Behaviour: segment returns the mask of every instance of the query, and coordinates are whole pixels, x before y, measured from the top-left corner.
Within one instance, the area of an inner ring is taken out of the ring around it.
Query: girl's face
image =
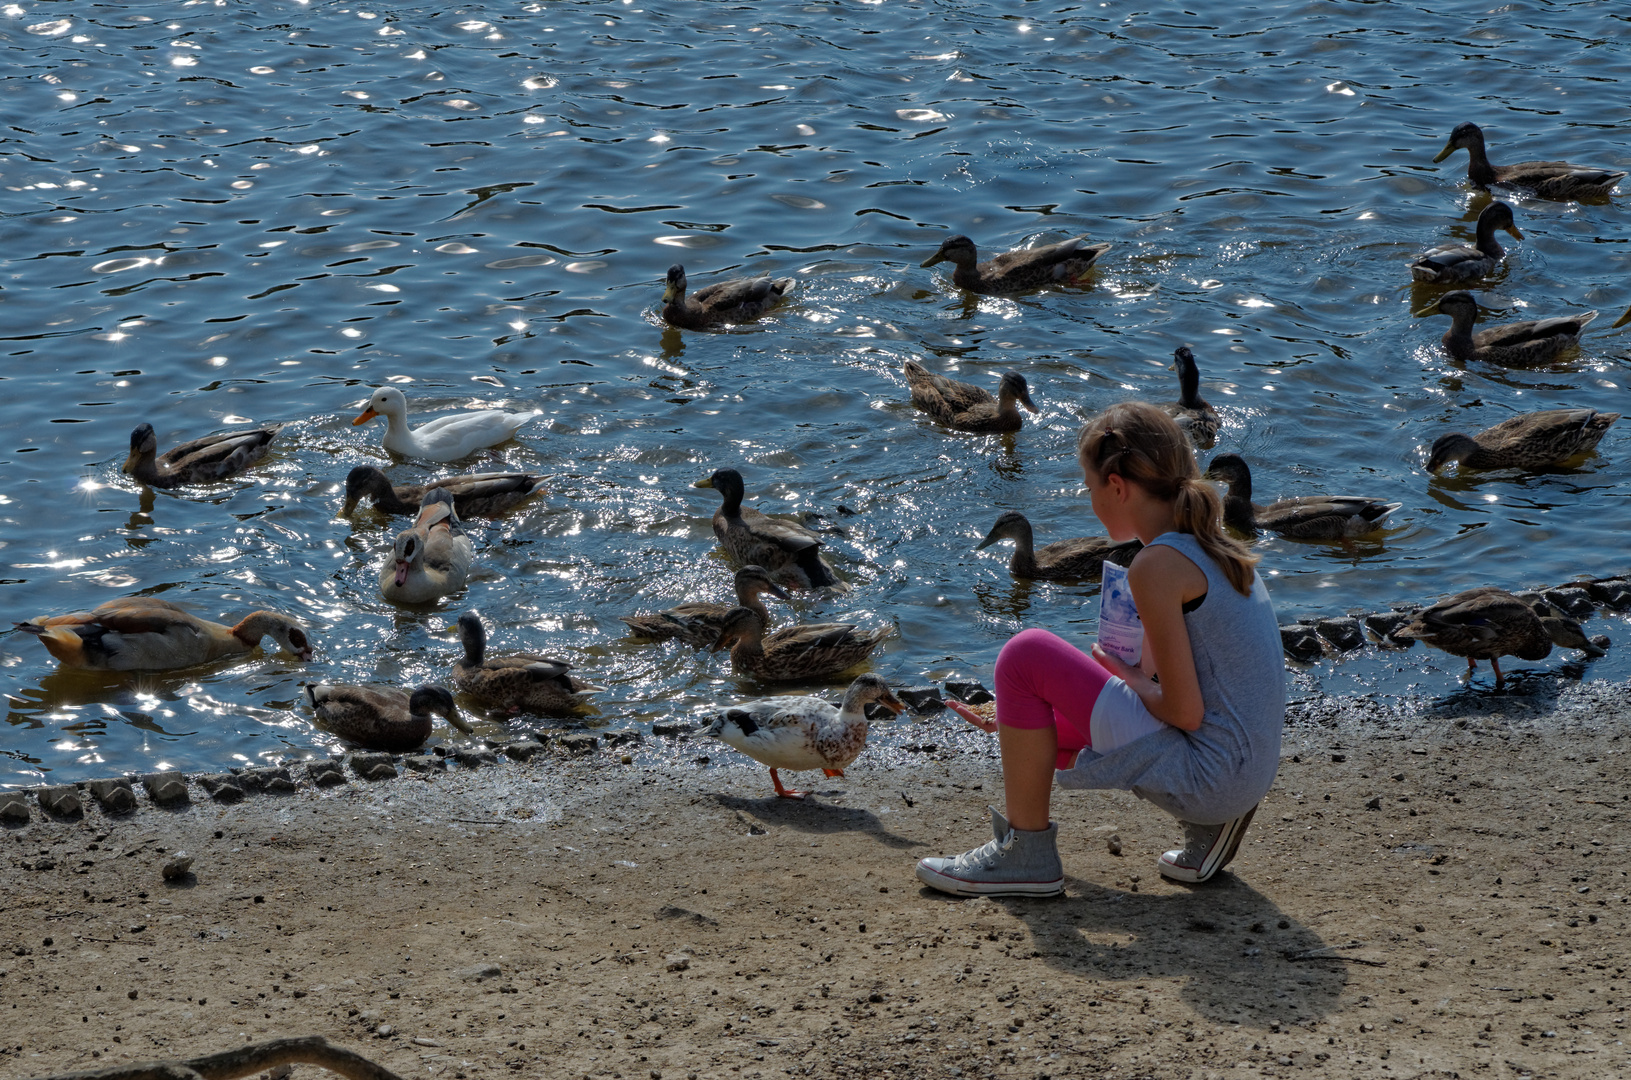
[[[1123,477],[1114,473],[1101,477],[1086,461],[1082,462],[1085,483],[1089,490],[1091,508],[1104,526],[1110,538],[1118,542],[1130,539],[1136,535],[1133,516],[1130,512],[1129,500],[1132,485]]]

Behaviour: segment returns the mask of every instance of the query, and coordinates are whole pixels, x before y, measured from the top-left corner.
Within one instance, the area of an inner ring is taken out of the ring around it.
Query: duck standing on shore
[[[57,616],[41,616],[16,625],[16,630],[38,636],[45,647],[64,667],[101,670],[166,670],[187,667],[250,652],[268,635],[284,651],[305,662],[313,657],[313,649],[305,630],[291,617],[267,610],[254,611],[232,627],[204,620],[169,602],[151,597],[129,597],[108,601],[93,610]]]
[[[1581,331],[1597,317],[1598,311],[1591,310],[1568,316],[1514,322],[1474,332],[1479,310],[1472,293],[1458,290],[1441,297],[1436,306],[1438,312],[1452,317],[1452,326],[1441,338],[1444,349],[1457,360],[1487,362],[1508,365],[1532,365],[1551,361],[1562,352],[1578,345]]]
[[[913,404],[939,422],[959,430],[980,433],[1004,433],[1018,431],[1024,425],[1019,406],[1034,414],[1039,411],[1029,396],[1027,381],[1018,371],[1007,371],[1001,377],[998,396],[994,398],[984,388],[932,373],[915,361],[907,360],[904,365],[904,373],[909,385]]]
[[[784,788],[778,770],[800,771],[821,768],[827,777],[843,777],[843,770],[854,761],[865,747],[869,726],[865,708],[876,702],[898,716],[905,708],[881,677],[870,673],[859,676],[851,683],[838,707],[816,696],[782,696],[766,698],[724,709],[704,733],[722,741],[769,768],[774,790],[779,797],[801,799],[808,793]]]
[[[1107,243],[1089,244],[1085,235],[1057,243],[1003,253],[986,262],[979,262],[976,246],[968,236],[958,234],[946,238],[935,253],[920,264],[924,269],[946,260],[954,264],[952,282],[961,289],[980,294],[1012,294],[1051,285],[1078,285],[1111,245]]]
[[[1578,621],[1560,614],[1540,615],[1528,601],[1491,586],[1461,592],[1420,611],[1412,622],[1392,632],[1394,637],[1417,640],[1468,660],[1469,673],[1476,669],[1477,659],[1488,659],[1495,673],[1497,690],[1505,683],[1498,657],[1510,654],[1532,662],[1549,656],[1554,644],[1583,650],[1588,657],[1604,655],[1603,650],[1588,639]]]
[[[1223,514],[1225,523],[1244,532],[1270,531],[1292,539],[1331,540],[1362,536],[1382,528],[1386,517],[1404,504],[1365,497],[1324,495],[1284,499],[1265,506],[1252,503],[1252,483],[1249,467],[1240,455],[1229,453],[1216,456],[1207,467],[1205,478],[1225,481],[1228,485]]]
[[[457,475],[413,485],[393,485],[382,471],[375,466],[356,466],[348,475],[342,514],[348,516],[354,512],[360,500],[367,497],[378,512],[400,516],[417,514],[427,493],[432,490],[445,489],[451,494],[455,510],[461,518],[498,516],[536,493],[543,485],[545,477],[523,472],[503,472]]]
[[[142,423],[133,430],[130,440],[130,452],[121,470],[146,486],[164,489],[190,484],[219,480],[243,471],[263,457],[282,425],[217,434],[186,442],[158,455],[156,433],[150,424]]]
[[[1143,546],[1137,538],[1119,543],[1103,537],[1075,537],[1051,543],[1039,550],[1035,550],[1033,529],[1027,518],[1019,512],[1009,511],[1001,515],[975,550],[982,550],[1005,539],[1015,541],[1016,547],[1010,562],[1010,572],[1016,578],[1034,580],[1090,580],[1098,577],[1106,560],[1126,566]]]
[[[723,324],[752,321],[776,306],[795,283],[795,279],[764,276],[730,279],[709,284],[694,294],[687,294],[687,279],[683,265],[675,264],[667,271],[661,311],[663,320],[681,329],[704,330]]]
[[[763,566],[779,582],[791,588],[808,589],[830,586],[843,588],[843,584],[820,554],[821,541],[812,531],[799,525],[769,517],[757,510],[741,506],[746,491],[743,479],[735,469],[719,469],[692,486],[717,490],[724,500],[712,520],[713,530],[723,550],[739,565]]]
[[[381,566],[379,580],[382,595],[389,601],[402,604],[429,603],[465,588],[473,558],[473,544],[460,525],[451,494],[445,489],[434,489],[426,495],[413,526],[399,533],[395,539],[392,553]]]
[[[368,687],[329,683],[305,684],[304,690],[314,714],[326,729],[369,750],[397,753],[418,749],[429,737],[433,727],[432,714],[440,715],[461,732],[468,734],[473,730],[459,715],[451,695],[445,688],[427,685],[419,687],[410,694],[392,687]]]
[[[569,674],[573,666],[564,660],[524,653],[490,656],[486,652],[487,637],[484,625],[476,611],[467,611],[458,618],[458,626],[465,656],[453,666],[453,681],[457,688],[488,705],[513,713],[521,712],[548,715],[568,714],[580,705],[585,695],[601,692],[605,689]]]
[[[1477,218],[1475,245],[1453,244],[1432,248],[1410,265],[1412,277],[1418,282],[1440,284],[1476,280],[1495,270],[1506,253],[1494,236],[1495,229],[1504,229],[1519,241],[1524,238],[1515,223],[1511,207],[1498,199],[1485,206]]]
[[[1426,466],[1428,472],[1436,472],[1450,462],[1458,462],[1463,468],[1483,470],[1509,468],[1536,469],[1556,465],[1593,450],[1621,414],[1602,412],[1592,409],[1557,409],[1520,414],[1471,436],[1460,433],[1446,433],[1433,442]]]
[[[1480,186],[1500,185],[1526,189],[1543,198],[1565,200],[1608,196],[1617,183],[1626,176],[1625,172],[1576,165],[1563,161],[1527,161],[1504,166],[1494,166],[1488,158],[1483,131],[1475,124],[1463,121],[1453,129],[1445,146],[1433,159],[1435,163],[1444,161],[1458,149],[1466,149],[1469,155],[1467,176],[1469,181]]]
[[[386,416],[387,428],[382,442],[386,449],[402,456],[442,462],[454,461],[468,456],[481,449],[508,441],[522,425],[540,415],[541,411],[514,413],[497,410],[482,410],[457,413],[432,420],[416,428],[408,427],[405,395],[394,387],[383,387],[374,392],[363,412],[352,421],[352,425],[361,425],[381,415]]]

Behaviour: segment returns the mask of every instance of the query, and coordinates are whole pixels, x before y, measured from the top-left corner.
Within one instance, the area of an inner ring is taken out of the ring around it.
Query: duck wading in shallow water
[[[980,433],[1006,433],[1020,430],[1024,422],[1019,406],[1034,414],[1038,412],[1028,393],[1028,383],[1017,371],[1006,371],[1001,377],[998,396],[994,398],[984,388],[931,373],[915,361],[907,360],[902,368],[910,388],[912,403],[939,422],[959,430]]]
[[[357,466],[348,474],[342,514],[348,516],[354,512],[360,500],[368,498],[376,510],[382,513],[401,516],[417,514],[427,491],[441,489],[449,492],[459,518],[498,516],[527,499],[542,488],[544,477],[522,472],[468,474],[443,478],[416,485],[393,485],[382,471],[372,466]]]
[[[1439,313],[1450,316],[1452,324],[1441,340],[1446,352],[1459,361],[1479,361],[1508,365],[1532,365],[1550,361],[1566,350],[1578,346],[1580,333],[1599,315],[1595,310],[1550,319],[1514,322],[1474,332],[1478,311],[1476,299],[1467,291],[1454,291],[1440,298],[1436,306]],[[1423,314],[1431,314],[1433,310],[1430,306]]]
[[[459,616],[458,627],[465,656],[453,666],[453,680],[456,688],[488,705],[512,713],[560,715],[572,712],[582,704],[585,695],[601,692],[605,689],[571,675],[572,665],[564,660],[524,653],[489,656],[486,652],[487,635],[481,619],[473,610]]]
[[[863,662],[875,647],[894,632],[894,626],[886,625],[859,633],[857,624],[833,623],[800,625],[781,629],[765,637],[761,618],[749,608],[735,608],[728,613],[711,651],[717,652],[730,647],[733,666],[763,681],[793,681],[831,677]]]
[[[1085,235],[1058,243],[1003,253],[986,262],[979,262],[975,244],[969,237],[959,234],[946,238],[935,253],[921,264],[925,269],[945,260],[954,264],[952,282],[966,291],[985,294],[1006,294],[1023,292],[1046,286],[1079,284],[1111,245],[1107,243],[1089,244]]]
[[[683,329],[700,330],[724,324],[752,321],[776,306],[795,283],[793,278],[772,278],[767,276],[730,279],[709,284],[694,294],[688,294],[687,278],[682,264],[674,264],[667,272],[661,312],[665,322]]]
[[[854,679],[838,707],[816,696],[775,696],[724,709],[705,732],[768,767],[778,797],[803,799],[807,793],[784,788],[777,771],[822,769],[827,777],[840,777],[865,747],[869,725],[865,709],[875,701],[897,716],[905,709],[881,677],[866,673]]]
[[[421,686],[410,694],[391,687],[369,687],[327,683],[305,684],[304,690],[314,714],[326,729],[369,750],[398,753],[418,749],[429,737],[433,727],[432,715],[440,715],[460,731],[469,734],[473,729],[458,715],[452,695],[445,689],[435,686]]]
[[[57,616],[41,616],[15,626],[17,630],[38,636],[47,649],[64,667],[103,670],[164,670],[182,668],[249,653],[268,635],[284,651],[303,661],[310,661],[314,651],[305,630],[292,618],[272,611],[254,611],[234,626],[205,621],[166,601],[148,597],[131,597],[108,601],[93,610]]]
[[[353,425],[361,425],[381,415],[386,417],[387,427],[383,442],[386,449],[402,456],[442,462],[454,461],[468,456],[479,450],[508,441],[522,425],[542,414],[538,411],[523,413],[512,413],[499,410],[485,410],[457,413],[432,420],[416,428],[409,428],[405,395],[394,387],[384,387],[374,392],[363,412],[352,421]]]
[[[1627,176],[1625,172],[1576,165],[1561,161],[1531,161],[1502,166],[1493,166],[1487,155],[1483,133],[1477,125],[1464,121],[1453,129],[1445,146],[1434,158],[1435,163],[1444,161],[1458,149],[1466,149],[1469,155],[1467,176],[1470,182],[1480,186],[1501,185],[1526,189],[1543,198],[1565,200],[1608,196],[1617,182]]]
[[[1487,587],[1461,592],[1419,612],[1413,621],[1393,632],[1395,637],[1414,639],[1468,660],[1469,673],[1476,669],[1477,659],[1489,660],[1496,676],[1496,689],[1505,682],[1498,663],[1499,656],[1510,655],[1533,662],[1548,657],[1554,644],[1583,650],[1590,657],[1605,655],[1603,650],[1589,640],[1578,622],[1559,613],[1539,614],[1530,603],[1502,589]]]
[[[766,627],[770,625],[769,614],[759,596],[767,592],[785,601],[791,601],[790,596],[778,586],[763,567],[750,565],[737,572],[734,581],[737,601],[735,605],[706,602],[690,602],[654,614],[621,616],[620,620],[629,626],[635,635],[655,641],[677,638],[696,648],[710,647],[716,642],[727,614],[735,607],[744,607],[754,611]]]
[[[1057,541],[1035,551],[1032,526],[1023,514],[1010,510],[1001,515],[975,550],[982,550],[1003,540],[1013,540],[1016,546],[1009,565],[1011,573],[1015,578],[1037,580],[1090,580],[1099,578],[1105,560],[1126,566],[1143,546],[1136,538],[1120,543],[1101,537],[1078,537]]]
[[[742,507],[745,488],[741,475],[735,469],[720,469],[692,486],[717,490],[724,501],[712,520],[713,531],[726,554],[739,565],[763,566],[779,583],[793,588],[808,589],[830,586],[842,589],[843,585],[820,554],[821,541],[816,534],[802,526],[769,517],[756,510]]]
[[[1601,412],[1591,409],[1557,409],[1520,414],[1470,437],[1461,433],[1447,433],[1433,443],[1426,467],[1428,472],[1435,472],[1451,462],[1458,462],[1463,468],[1488,470],[1509,468],[1536,469],[1556,465],[1592,451],[1621,414]]]
[[[213,435],[186,442],[158,455],[156,434],[151,424],[141,423],[131,433],[129,455],[121,470],[148,487],[165,488],[219,480],[243,471],[263,457],[282,425]]]
[[[1230,453],[1216,456],[1206,469],[1205,478],[1225,481],[1228,485],[1223,514],[1225,523],[1244,532],[1270,531],[1292,539],[1331,540],[1362,536],[1382,528],[1386,517],[1403,504],[1364,497],[1323,495],[1286,499],[1264,506],[1251,503],[1252,482],[1248,465],[1239,455]]]
[[[1504,256],[1504,250],[1494,236],[1495,229],[1504,229],[1520,241],[1524,238],[1515,223],[1511,207],[1501,201],[1492,201],[1482,209],[1477,220],[1475,245],[1453,244],[1432,248],[1410,265],[1412,278],[1417,282],[1440,284],[1477,280],[1495,270]]]
[[[402,604],[429,603],[465,588],[473,558],[473,544],[461,527],[449,491],[436,489],[427,494],[413,526],[399,533],[395,539],[392,553],[381,567],[379,579],[382,595],[389,601]]]
[[[1173,418],[1189,437],[1192,444],[1201,449],[1210,449],[1215,443],[1220,427],[1220,419],[1212,406],[1199,396],[1199,372],[1193,352],[1187,347],[1181,346],[1175,350],[1173,364],[1168,370],[1177,370],[1180,386],[1180,397],[1177,402],[1161,406],[1164,411]]]

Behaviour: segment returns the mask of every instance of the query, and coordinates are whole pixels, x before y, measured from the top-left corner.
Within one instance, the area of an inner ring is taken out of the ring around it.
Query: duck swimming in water
[[[961,289],[980,294],[1012,294],[1051,285],[1078,285],[1111,245],[1107,243],[1090,244],[1084,235],[1058,243],[1004,253],[980,263],[974,242],[967,236],[959,234],[946,238],[935,253],[920,264],[926,268],[946,260],[954,264],[952,282]]]
[[[521,712],[548,715],[561,715],[577,710],[586,696],[606,689],[569,674],[573,666],[564,660],[526,653],[491,656],[486,653],[487,636],[484,625],[476,611],[467,611],[458,618],[458,625],[465,656],[453,666],[453,681],[457,688],[489,705],[512,713]]]
[[[1006,433],[1020,430],[1024,422],[1019,406],[1034,414],[1038,412],[1028,393],[1028,383],[1018,371],[1006,371],[1001,377],[998,396],[994,398],[984,388],[932,373],[915,361],[907,360],[904,365],[904,373],[910,388],[913,404],[939,422],[959,430],[980,433]]]
[[[717,490],[724,500],[712,520],[713,530],[723,550],[740,565],[753,565],[765,568],[780,584],[799,589],[811,589],[829,586],[844,587],[820,553],[821,540],[810,529],[768,516],[755,509],[741,507],[746,488],[739,472],[729,468],[718,470],[692,486]]]
[[[1216,456],[1206,469],[1205,478],[1225,481],[1228,485],[1223,514],[1225,523],[1245,532],[1270,531],[1292,539],[1331,540],[1362,536],[1382,528],[1386,517],[1403,505],[1366,497],[1321,495],[1286,499],[1264,506],[1251,503],[1252,485],[1249,467],[1239,455],[1230,453]]]
[[[688,284],[683,266],[675,263],[667,272],[661,312],[665,321],[682,329],[701,330],[724,324],[752,321],[778,305],[786,293],[793,288],[796,279],[767,277],[736,278],[712,283],[693,294],[687,292]]]
[[[1501,185],[1526,189],[1543,198],[1565,200],[1608,196],[1618,181],[1627,176],[1625,172],[1576,165],[1562,161],[1527,161],[1504,166],[1494,166],[1488,158],[1483,131],[1475,124],[1464,121],[1453,129],[1445,146],[1434,158],[1435,163],[1444,161],[1458,149],[1466,149],[1469,155],[1467,176],[1469,181],[1479,186]]]
[[[452,697],[446,689],[435,686],[421,686],[410,694],[393,687],[367,687],[329,683],[305,684],[304,690],[313,712],[326,729],[370,750],[397,753],[418,749],[429,737],[433,728],[432,714],[440,715],[460,731],[471,734],[472,729],[458,714]]]
[[[485,448],[509,441],[519,428],[542,413],[538,411],[511,413],[499,410],[484,410],[463,412],[437,418],[413,429],[408,426],[405,395],[395,387],[384,387],[373,392],[364,411],[351,422],[359,426],[381,415],[386,417],[387,427],[383,442],[386,449],[406,457],[443,462],[458,460]]]
[[[1470,437],[1461,433],[1447,433],[1434,441],[1426,466],[1428,472],[1435,472],[1453,461],[1468,469],[1545,468],[1592,451],[1621,414],[1602,412],[1592,409],[1557,409],[1520,414]]]
[[[1470,292],[1456,291],[1439,298],[1437,311],[1452,318],[1452,326],[1441,339],[1446,352],[1459,361],[1478,361],[1508,365],[1532,365],[1550,361],[1563,352],[1578,345],[1580,335],[1599,313],[1593,309],[1568,316],[1509,323],[1474,332],[1478,311],[1477,302]]]
[[[249,652],[258,647],[262,637],[271,637],[282,650],[305,662],[314,656],[309,636],[296,620],[274,611],[254,611],[232,627],[201,619],[169,602],[151,597],[128,597],[109,601],[88,612],[38,617],[16,625],[16,630],[36,636],[63,667],[100,670],[165,670],[183,668]]]
[[[1475,245],[1453,244],[1432,248],[1410,265],[1413,280],[1424,283],[1441,284],[1476,280],[1495,270],[1504,256],[1504,250],[1494,236],[1495,229],[1503,229],[1517,239],[1524,239],[1515,223],[1511,207],[1504,202],[1492,201],[1480,212],[1476,225]]]
[[[131,434],[129,455],[121,470],[149,487],[165,489],[190,484],[219,480],[243,471],[264,457],[282,425],[212,435],[183,443],[159,455],[155,431],[150,424],[142,423]]]

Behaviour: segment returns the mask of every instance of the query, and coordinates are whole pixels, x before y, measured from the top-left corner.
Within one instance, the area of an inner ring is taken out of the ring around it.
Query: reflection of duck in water
[[[821,698],[810,696],[771,697],[724,709],[706,732],[768,767],[777,796],[802,799],[806,793],[784,788],[777,770],[804,770],[821,768],[826,776],[840,776],[865,747],[868,732],[867,705],[877,702],[898,716],[905,708],[879,676],[864,673],[853,681],[838,708]]]
[[[327,683],[305,684],[304,690],[315,715],[325,728],[370,750],[389,752],[404,752],[418,748],[429,738],[433,727],[432,714],[440,715],[461,731],[469,734],[472,729],[459,717],[452,697],[446,689],[435,686],[421,686],[410,695],[394,687],[366,687]]]

